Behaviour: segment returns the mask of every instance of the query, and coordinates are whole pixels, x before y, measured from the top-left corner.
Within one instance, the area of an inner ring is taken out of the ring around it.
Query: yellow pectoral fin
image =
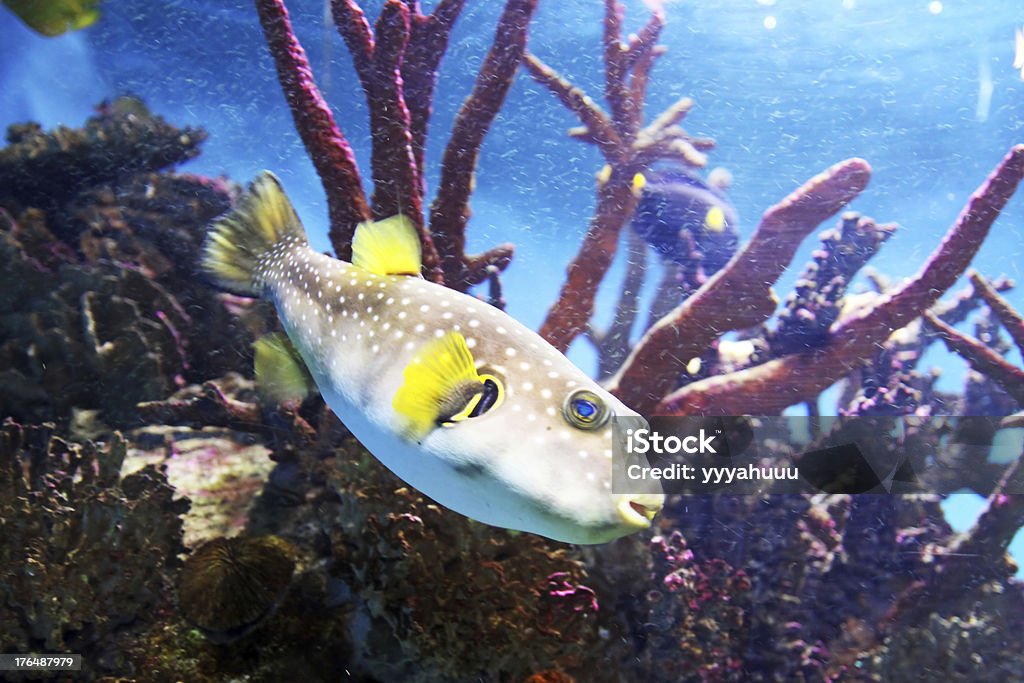
[[[403,430],[407,437],[416,440],[421,439],[442,421],[464,411],[465,405],[453,406],[453,400],[465,395],[468,403],[479,392],[467,392],[467,386],[481,385],[482,381],[464,337],[458,332],[451,331],[441,337],[427,342],[414,356],[404,370],[404,380],[393,398],[392,406],[398,416],[404,421]]]
[[[352,245],[353,255],[353,264],[374,273],[385,275],[419,275],[422,263],[420,239],[410,219],[403,215],[397,215],[380,221],[361,223],[357,226]]]
[[[271,405],[276,405],[289,401],[301,401],[315,389],[315,385],[299,353],[283,333],[271,333],[260,338],[254,343],[255,367],[255,374],[257,382],[257,392],[263,401]]]

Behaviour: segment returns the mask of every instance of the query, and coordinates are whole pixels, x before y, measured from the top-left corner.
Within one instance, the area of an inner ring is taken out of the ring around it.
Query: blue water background
[[[670,49],[654,69],[647,112],[653,115],[684,94],[697,102],[684,126],[719,141],[709,166],[726,166],[735,177],[731,196],[741,216],[741,233],[749,235],[762,211],[816,173],[844,158],[862,155],[875,169],[870,187],[851,207],[880,221],[896,221],[903,227],[871,265],[894,277],[915,273],[974,190],[1013,144],[1024,142],[1024,81],[1012,67],[1014,30],[1024,22],[1024,7],[1012,0],[926,2],[921,0],[721,0],[665,3],[667,22],[662,41]],[[52,40],[34,35],[0,7],[0,125],[35,119],[47,126],[81,124],[97,102],[126,92],[137,95],[173,123],[203,126],[211,135],[200,158],[185,167],[191,172],[247,179],[266,167],[280,174],[318,248],[328,250],[323,192],[293,127],[251,3],[236,0],[120,1],[104,3],[102,19],[91,29]],[[565,138],[564,131],[578,122],[547,93],[521,74],[485,144],[479,164],[469,237],[471,251],[511,240],[518,256],[504,278],[509,313],[536,328],[557,294],[565,266],[577,248],[594,204],[593,177],[604,163],[595,149]],[[343,42],[325,18],[323,0],[290,0],[292,16],[315,71],[365,174],[370,167],[367,110]],[[600,42],[602,3],[596,0],[542,0],[529,37],[532,50],[597,99],[601,91]],[[470,1],[456,28],[442,69],[428,149],[428,182],[436,187],[437,167],[452,122],[489,45],[501,2]],[[1024,198],[1016,196],[1001,217],[973,265],[987,276],[1007,275],[1021,281],[1024,258]],[[981,508],[977,496],[952,496],[946,507],[959,529],[968,526]],[[961,386],[965,365],[939,348],[926,359],[944,370],[944,388]],[[599,299],[599,322],[608,320],[622,270],[620,258]],[[643,3],[627,1],[626,30],[637,30],[648,14]],[[569,355],[584,368],[593,368],[593,354],[585,342],[577,342]],[[795,267],[776,286],[783,297],[798,275]],[[808,239],[794,263],[805,263],[816,242]],[[1024,285],[1010,299],[1024,309]],[[1024,558],[1024,535],[1014,544],[1017,557]],[[368,2],[368,15],[375,17],[381,2]]]

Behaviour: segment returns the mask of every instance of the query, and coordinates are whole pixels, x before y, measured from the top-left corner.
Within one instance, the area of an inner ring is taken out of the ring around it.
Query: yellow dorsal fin
[[[409,218],[400,214],[379,221],[359,223],[353,239],[353,264],[377,274],[388,275],[419,275],[422,263],[421,254],[421,245],[418,234]]]
[[[270,333],[258,339],[254,344],[254,363],[258,394],[267,404],[276,405],[291,401],[301,401],[315,389],[315,385],[298,351],[284,333]]]
[[[466,406],[483,390],[483,379],[477,372],[473,357],[462,334],[451,330],[443,336],[430,340],[419,349],[404,370],[404,381],[393,398],[392,407],[404,422],[406,437],[418,440],[435,428],[439,422],[447,421],[465,411]]]

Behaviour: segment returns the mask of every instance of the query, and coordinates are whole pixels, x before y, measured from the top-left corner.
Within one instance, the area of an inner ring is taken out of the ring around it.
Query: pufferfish
[[[437,502],[477,521],[573,543],[601,543],[648,527],[665,500],[656,481],[644,493],[613,493],[613,417],[643,424],[642,418],[598,385],[537,334],[490,304],[421,278],[421,243],[409,219],[402,215],[359,225],[354,235],[352,264],[313,251],[298,217],[275,176],[266,171],[256,179],[235,210],[213,224],[204,252],[204,267],[221,286],[239,293],[266,298],[275,304],[283,327],[325,400],[354,436],[397,476]]]

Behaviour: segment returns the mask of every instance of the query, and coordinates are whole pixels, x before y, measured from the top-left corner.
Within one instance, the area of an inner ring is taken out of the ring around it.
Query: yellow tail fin
[[[307,240],[303,227],[279,181],[270,171],[264,171],[254,181],[235,209],[212,224],[204,250],[202,261],[204,269],[223,287],[241,294],[259,294],[258,280],[260,261],[275,246],[288,239],[294,244],[305,244]]]

